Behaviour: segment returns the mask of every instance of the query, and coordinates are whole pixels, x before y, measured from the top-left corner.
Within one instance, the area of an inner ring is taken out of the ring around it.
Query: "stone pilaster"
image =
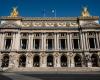
[[[83,50],[86,50],[86,46],[85,35],[86,34],[82,33],[82,37],[83,45]]]
[[[85,40],[86,50],[90,49],[89,48],[88,37],[86,32],[85,35]]]
[[[26,67],[33,67],[33,54],[31,53],[27,53],[26,56]]]
[[[15,46],[16,40],[16,35],[17,34],[13,33],[12,45],[11,47],[13,51],[14,50],[16,49],[16,44]]]
[[[69,34],[69,39],[70,49],[71,51],[73,49],[72,44],[73,46],[72,42],[73,44],[72,39],[72,33]]]
[[[54,45],[53,43],[54,47],[54,50],[57,50],[57,37],[56,39],[57,35],[55,32],[54,37]]]
[[[96,39],[95,44],[96,48],[99,48],[99,36],[98,38],[99,34],[97,32],[96,35]]]
[[[44,37],[43,44],[43,50],[46,51],[46,44],[47,46],[46,41],[46,33],[44,33]]]
[[[16,35],[15,44],[15,49],[18,50],[20,49],[20,34],[19,31]]]
[[[56,39],[57,37],[56,42],[56,46],[58,47],[56,47],[58,52],[59,48],[59,34],[57,32],[57,36]]]
[[[67,39],[68,51],[70,51],[70,37],[69,32],[67,35]]]
[[[75,67],[74,57],[73,53],[70,53],[70,67]]]
[[[46,67],[47,63],[47,55],[43,52],[44,53],[40,53],[40,67]]]
[[[28,50],[31,50],[31,43],[32,45],[31,38],[31,34],[29,34],[28,43],[27,42],[28,46]]]
[[[4,42],[4,38],[5,34],[3,34],[5,33],[1,34],[1,42],[0,40],[1,44],[1,50],[4,50],[5,43]]]
[[[60,54],[55,52],[54,55],[54,67],[60,67]]]

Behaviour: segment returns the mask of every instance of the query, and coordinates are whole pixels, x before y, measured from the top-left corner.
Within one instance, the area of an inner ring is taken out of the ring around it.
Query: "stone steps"
[[[10,68],[4,71],[9,72],[20,72],[24,71],[31,72],[29,71],[34,72],[44,72],[42,71],[47,72],[45,71],[54,72],[56,71],[61,72],[59,71],[68,72],[81,72],[94,71],[100,71],[100,67],[75,67],[71,68],[65,67],[56,67],[58,68],[50,67],[35,67],[31,68],[27,67],[28,68]]]

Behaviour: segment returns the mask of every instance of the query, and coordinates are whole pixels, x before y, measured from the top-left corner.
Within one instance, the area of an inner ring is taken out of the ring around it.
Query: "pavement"
[[[55,72],[57,73],[53,72],[14,72],[16,73],[11,72],[7,73],[5,72],[0,72],[0,80],[100,80],[100,72]]]

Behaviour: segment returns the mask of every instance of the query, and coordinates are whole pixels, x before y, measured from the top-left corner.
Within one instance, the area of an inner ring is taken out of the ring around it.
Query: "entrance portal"
[[[53,56],[51,55],[50,54],[47,58],[47,66],[49,67],[53,67]]]
[[[62,55],[60,61],[61,59],[61,67],[66,67],[67,65],[67,57],[64,55]]]
[[[79,55],[77,55],[74,57],[75,67],[82,67],[82,63],[81,56]]]
[[[91,56],[92,67],[98,67],[98,55],[94,54]]]
[[[39,67],[40,65],[40,57],[37,55],[35,55],[33,61],[33,66],[35,67]]]
[[[19,59],[19,66],[21,67],[25,67],[26,65],[26,56],[25,55],[21,55]]]

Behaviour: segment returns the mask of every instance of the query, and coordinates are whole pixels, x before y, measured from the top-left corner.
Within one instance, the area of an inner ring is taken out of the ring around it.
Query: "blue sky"
[[[45,9],[45,13],[46,17],[51,17],[55,15],[52,12],[53,8],[54,9],[56,10],[56,14],[58,17],[62,17],[66,16],[65,17],[69,16],[72,17],[76,16],[80,16],[82,9],[83,6],[87,6],[89,10],[91,15],[96,16],[100,16],[100,0],[0,0],[0,16],[9,16],[12,9],[12,7],[17,6],[18,8],[18,10],[20,14],[20,16],[24,16],[28,17],[26,16],[39,17],[43,17],[44,11]]]

